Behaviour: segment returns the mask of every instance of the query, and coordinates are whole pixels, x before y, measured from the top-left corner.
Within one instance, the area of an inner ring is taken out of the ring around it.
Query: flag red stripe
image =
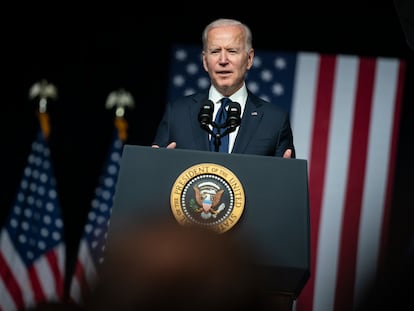
[[[390,213],[392,203],[393,187],[394,178],[397,153],[397,146],[399,133],[403,94],[403,89],[406,70],[406,62],[400,59],[399,65],[397,83],[397,87],[394,105],[394,116],[390,152],[390,156],[388,166],[388,175],[386,193],[386,197],[383,218],[381,237],[381,246],[378,262],[379,260],[379,270],[382,270],[385,264],[385,256],[388,240]]]
[[[57,252],[56,247],[55,249],[48,252],[46,256],[49,266],[52,271],[55,280],[56,288],[56,292],[59,298],[63,298],[64,286],[64,282],[61,270],[58,263],[58,259],[56,253]]]
[[[40,284],[41,283],[38,277],[37,272],[35,265],[31,265],[27,270],[30,281],[31,286],[33,290],[34,300],[36,302],[42,302],[46,300],[46,298]]]
[[[313,304],[315,281],[316,256],[318,247],[317,239],[318,241],[320,219],[325,178],[328,138],[331,118],[332,102],[335,77],[336,57],[329,55],[321,55],[318,74],[314,120],[312,138],[312,148],[310,153],[309,182],[310,206],[310,218],[311,228],[310,232],[311,238],[311,272],[309,280],[301,293],[300,298],[297,303],[297,311],[307,311]]]
[[[0,252],[0,275],[4,281],[5,286],[7,287],[8,291],[12,297],[17,309],[24,309],[25,306],[22,293],[19,285],[17,281],[14,277],[14,275],[11,271],[9,266],[4,258],[2,254],[2,252]]]
[[[86,279],[86,273],[84,267],[82,263],[78,258],[75,270],[75,273],[74,278],[78,281],[80,288],[81,292],[79,297],[80,301],[78,301],[78,297],[71,297],[71,299],[79,303],[80,302],[84,300],[87,295],[88,295],[89,289],[88,283]]]
[[[344,212],[342,220],[341,233],[337,274],[334,310],[342,311],[352,310],[353,303],[358,243],[359,226],[364,188],[364,180],[365,176],[371,112],[372,106],[376,64],[376,60],[372,58],[368,59],[361,58],[359,66],[355,102],[353,128],[351,145],[349,157],[348,174],[344,203]]]

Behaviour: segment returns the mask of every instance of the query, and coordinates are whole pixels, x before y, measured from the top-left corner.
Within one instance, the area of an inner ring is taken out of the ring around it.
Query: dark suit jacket
[[[292,149],[292,157],[295,158],[295,151],[293,143],[293,137],[288,113],[276,105],[263,100],[248,91],[248,96],[245,108],[232,153],[239,153],[282,157],[285,150],[289,148]],[[208,100],[208,93],[198,93],[180,98],[172,102],[168,103],[163,117],[158,127],[155,138],[153,143],[163,147],[174,141],[178,144],[176,148],[209,151],[209,135],[206,130],[202,129],[198,120],[198,115],[202,104]]]

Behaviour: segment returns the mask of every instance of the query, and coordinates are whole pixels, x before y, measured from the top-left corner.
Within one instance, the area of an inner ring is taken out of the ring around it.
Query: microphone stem
[[[214,141],[215,151],[216,152],[220,151],[219,150],[219,147],[221,143],[221,139],[222,135],[219,132],[215,133]]]

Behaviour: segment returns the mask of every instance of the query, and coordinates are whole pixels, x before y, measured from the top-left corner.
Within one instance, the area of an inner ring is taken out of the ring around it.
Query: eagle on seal
[[[222,204],[216,209],[222,197],[224,190],[222,189],[216,192],[215,194],[207,192],[201,192],[198,187],[194,186],[193,188],[195,192],[195,196],[196,202],[199,208],[194,211],[201,212],[203,218],[208,218],[213,215],[214,216],[221,212],[224,208],[224,204]]]

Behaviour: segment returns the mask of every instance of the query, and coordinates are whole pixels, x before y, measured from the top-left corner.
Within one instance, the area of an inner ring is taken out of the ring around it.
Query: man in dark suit
[[[219,19],[207,25],[202,34],[203,48],[202,55],[203,67],[210,76],[211,84],[208,93],[199,93],[179,98],[167,105],[164,115],[160,123],[152,147],[178,148],[208,151],[216,151],[219,144],[211,144],[211,140],[216,136],[215,130],[211,124],[203,128],[200,123],[198,118],[201,107],[210,102],[213,108],[212,120],[219,112],[223,97],[240,104],[240,126],[235,126],[229,134],[225,134],[221,139],[228,139],[224,152],[233,153],[240,153],[295,158],[292,130],[288,113],[279,107],[256,96],[247,89],[245,82],[247,71],[253,66],[254,51],[252,44],[252,33],[248,26],[236,20],[228,19]]]

